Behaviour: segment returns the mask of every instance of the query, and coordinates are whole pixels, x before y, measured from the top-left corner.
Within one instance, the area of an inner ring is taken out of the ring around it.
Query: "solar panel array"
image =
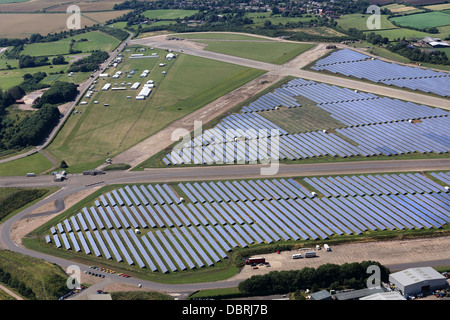
[[[333,156],[344,157],[357,156],[394,155],[413,152],[425,153],[430,152],[445,153],[449,151],[449,134],[439,129],[449,126],[449,112],[445,110],[375,95],[298,78],[289,81],[280,88],[289,96],[303,96],[315,102],[318,107],[329,113],[331,117],[343,123],[341,128],[329,133],[321,131],[290,133],[254,112],[229,115],[213,128],[205,131],[180,148],[176,148],[162,160],[167,165],[192,164],[261,163],[283,159],[295,160],[323,156]]]
[[[405,87],[413,90],[417,90],[434,93],[445,97],[450,95],[450,88],[448,84],[450,80],[450,74],[416,67],[405,66],[374,59],[369,56],[355,52],[349,49],[343,49],[335,52],[323,59],[317,61],[313,69],[318,71],[325,70],[334,73],[339,73],[344,75],[400,87]]]
[[[404,174],[315,177],[310,177],[297,181],[291,178],[189,183],[181,183],[171,186],[166,184],[125,186],[102,195],[94,206],[81,210],[84,214],[75,214],[50,229],[50,234],[46,236],[46,243],[52,242],[58,248],[89,254],[157,272],[172,272],[211,266],[227,258],[228,253],[239,247],[246,247],[259,243],[272,243],[284,240],[326,239],[332,236],[358,234],[368,231],[381,230],[439,228],[450,222],[450,196],[447,189],[424,175],[417,173]],[[77,228],[74,222],[81,223],[81,217],[93,222],[87,229]],[[442,181],[450,177],[450,173],[440,172],[432,175]],[[114,203],[108,201],[110,195],[117,196]],[[107,219],[117,221],[108,227]],[[105,212],[95,219],[94,212]],[[143,233],[136,233],[135,226]],[[312,190],[320,196],[315,196]]]

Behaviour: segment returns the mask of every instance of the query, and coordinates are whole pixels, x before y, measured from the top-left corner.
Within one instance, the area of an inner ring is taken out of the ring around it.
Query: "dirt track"
[[[305,267],[311,267],[315,268],[325,263],[342,264],[349,262],[360,262],[366,260],[377,261],[386,266],[392,266],[390,270],[402,269],[402,266],[413,265],[421,266],[426,265],[428,260],[430,266],[435,265],[437,260],[448,259],[447,264],[450,264],[450,236],[443,237],[416,239],[353,243],[343,245],[331,246],[332,251],[326,252],[323,248],[317,251],[317,258],[310,258],[292,259],[292,254],[297,253],[303,253],[307,250],[284,251],[279,254],[276,253],[263,255],[272,267],[259,266],[258,269],[254,269],[250,266],[245,266],[239,274],[229,280],[242,280],[255,275],[265,274],[271,271],[293,270]]]

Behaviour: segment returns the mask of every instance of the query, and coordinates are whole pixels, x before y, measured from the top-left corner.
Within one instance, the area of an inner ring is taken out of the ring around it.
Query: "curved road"
[[[212,180],[242,178],[254,178],[261,177],[260,172],[262,165],[227,165],[223,166],[173,168],[165,169],[150,169],[145,171],[129,172],[109,172],[103,175],[95,176],[69,175],[67,180],[63,182],[53,182],[51,176],[26,177],[0,177],[0,187],[38,187],[61,186],[59,190],[46,198],[15,215],[0,226],[0,239],[3,246],[13,251],[48,261],[64,267],[74,264],[74,262],[27,249],[14,243],[10,236],[11,227],[16,222],[30,215],[32,211],[47,203],[56,202],[58,211],[64,209],[64,198],[71,194],[98,186],[121,183],[154,182],[184,181],[191,180]],[[376,173],[402,171],[402,172],[413,171],[446,170],[450,169],[450,158],[442,159],[370,161],[351,161],[332,163],[301,164],[281,165],[277,174],[273,176],[263,176],[268,178],[275,177],[310,176],[316,175]],[[133,278],[123,278],[112,275],[106,274],[109,282],[122,282],[134,285],[141,283],[144,287],[166,292],[191,292],[202,289],[213,288],[234,287],[238,285],[239,280],[227,280],[207,283],[170,285],[141,280]],[[88,270],[88,266],[77,263],[82,270]],[[46,214],[55,213],[55,209]]]

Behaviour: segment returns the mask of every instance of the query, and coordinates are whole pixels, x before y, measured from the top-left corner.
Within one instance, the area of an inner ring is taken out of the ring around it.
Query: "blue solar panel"
[[[112,190],[112,194],[113,194],[117,202],[120,206],[124,206],[125,204],[124,202],[118,193],[117,190]]]
[[[119,207],[117,206],[115,206],[114,209],[115,212],[117,217],[118,217],[121,222],[123,227],[128,228],[130,228],[130,226],[128,222],[123,215]]]
[[[70,219],[73,227],[75,231],[79,231],[81,230],[76,220],[75,216],[72,216]]]
[[[144,268],[146,266],[145,265],[141,258],[134,247],[126,233],[122,228],[119,232],[128,249],[131,253],[133,257],[135,262],[137,263],[140,268]],[[131,231],[132,233],[132,230],[128,230]]]
[[[190,231],[197,240],[198,241],[201,243],[203,247],[206,251],[209,256],[213,259],[213,261],[217,262],[221,260],[217,254],[215,252],[209,245],[207,241],[203,238],[195,228],[191,226],[189,229]]]
[[[135,206],[130,207],[130,209],[132,212],[134,216],[138,221],[138,226],[140,226],[142,228],[146,228],[148,227],[146,223],[138,211]]]
[[[89,228],[84,220],[83,216],[80,211],[77,215],[78,221],[80,221],[81,227],[82,227],[84,231],[89,230]]]
[[[175,235],[176,239],[182,244],[184,248],[189,254],[195,262],[197,265],[200,268],[205,266],[203,262],[198,256],[196,252],[194,250],[184,238],[180,232],[175,228],[172,229],[172,230]]]
[[[105,244],[98,230],[97,230],[93,232],[103,252],[103,257],[107,258],[105,259],[110,259],[112,258],[110,253]]]
[[[93,249],[94,253],[97,257],[101,256],[101,254],[94,240],[94,239],[91,234],[90,231],[86,231],[86,233],[85,233],[89,243],[90,244],[92,249]]]
[[[98,229],[97,228],[97,227],[91,217],[86,207],[85,206],[82,210],[84,213],[85,217],[87,220],[91,229],[94,230]]]
[[[122,197],[123,198],[125,203],[129,206],[132,206],[133,204],[131,200],[130,200],[128,196],[123,189],[124,188],[119,188],[119,192]]]
[[[78,232],[77,234],[80,241],[82,245],[83,249],[86,254],[90,254],[91,252],[91,251],[84,237],[82,232]]]
[[[70,250],[71,248],[71,247],[66,234],[64,233],[60,235],[62,236],[61,237],[63,241],[64,245],[66,249],[66,250]]]
[[[96,207],[90,207],[90,209],[91,213],[95,220],[97,226],[101,229],[105,229],[104,225],[97,212],[95,208]]]
[[[194,239],[187,229],[183,227],[179,228],[186,238],[188,240],[198,253],[203,261],[209,266],[213,265],[214,263],[200,246],[197,241],[198,240]]]
[[[168,270],[162,259],[160,257],[158,253],[153,247],[153,246],[147,238],[148,237],[141,237],[142,240],[144,244],[151,256],[155,260],[159,270],[164,273],[166,273],[169,271]],[[173,267],[176,271],[176,267],[174,266]],[[151,234],[151,233],[152,232],[148,233]]]
[[[62,246],[57,234],[54,234],[53,237],[54,242],[57,248],[60,248]]]
[[[192,269],[196,268],[195,264],[194,264],[178,242],[170,232],[169,229],[164,229],[164,233],[167,238],[175,248],[177,251],[176,253],[175,251],[171,254],[174,254],[182,258],[189,268]]]
[[[118,262],[122,262],[123,260],[121,256],[116,247],[111,239],[109,234],[107,230],[103,230],[102,232],[105,239],[108,245],[108,246],[112,251],[114,256]]]
[[[141,191],[149,201],[152,205],[156,205],[158,203],[153,197],[150,193],[148,189],[143,185],[141,185],[140,188]]]
[[[72,232],[68,234],[70,235],[69,236],[73,245],[75,249],[75,251],[80,252],[81,250],[81,249],[77,241],[74,233]]]

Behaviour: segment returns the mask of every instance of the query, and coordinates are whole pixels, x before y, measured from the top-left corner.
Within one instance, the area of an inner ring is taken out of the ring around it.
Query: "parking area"
[[[257,256],[264,256],[271,267],[260,266],[256,269],[249,265],[246,265],[239,274],[232,278],[232,280],[245,279],[253,275],[259,275],[267,273],[271,271],[294,270],[306,267],[311,267],[315,268],[325,263],[342,264],[349,262],[358,262],[368,260],[377,261],[386,266],[390,267],[391,272],[395,269],[390,266],[401,269],[401,265],[416,264],[422,265],[428,261],[432,261],[441,260],[450,257],[450,236],[443,237],[414,239],[410,240],[399,240],[368,242],[363,242],[331,246],[331,251],[325,251],[322,246],[321,251],[314,248],[306,248],[306,249],[267,254]],[[312,250],[316,250],[316,257],[312,258],[305,258],[304,252]],[[299,259],[292,259],[292,255],[301,253],[303,257]],[[450,261],[446,264],[450,265]]]

